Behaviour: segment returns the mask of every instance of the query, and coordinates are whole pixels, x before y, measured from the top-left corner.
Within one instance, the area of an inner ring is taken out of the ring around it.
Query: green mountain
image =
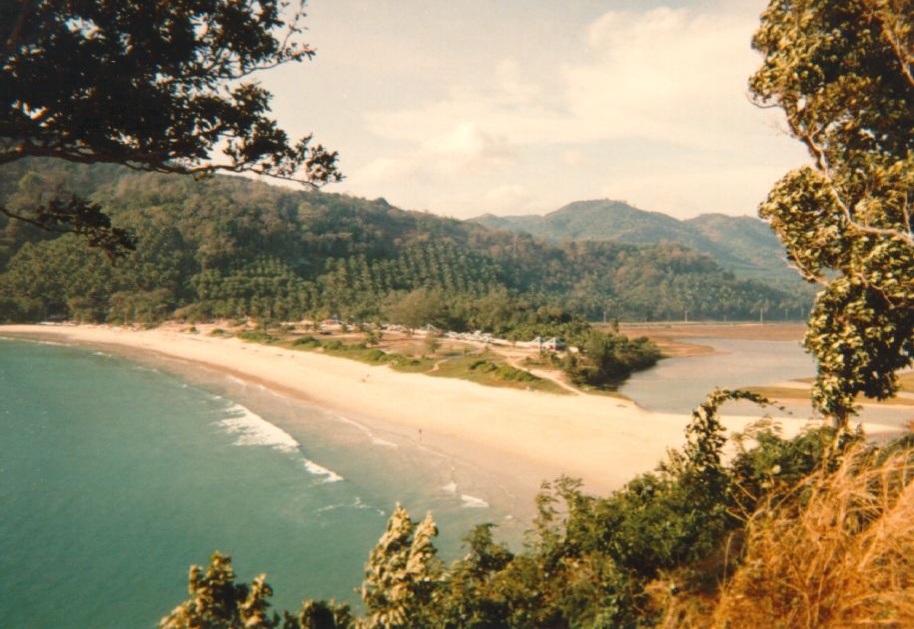
[[[663,242],[676,242],[710,255],[724,268],[743,278],[763,280],[796,291],[804,285],[797,273],[787,266],[783,248],[768,226],[760,220],[750,217],[733,217],[720,214],[709,214],[683,221],[661,213],[641,210],[620,201],[602,200],[573,202],[544,216],[499,217],[487,214],[471,221],[490,228],[528,233],[551,242],[567,240],[587,240],[637,244],[657,244]]]
[[[747,319],[796,313],[808,303],[803,296],[756,281],[738,279],[705,254],[679,244],[681,237],[654,244],[627,244],[589,239],[550,243],[528,234],[488,229],[482,225],[398,209],[383,201],[276,187],[238,177],[217,176],[203,181],[117,169],[35,161],[0,170],[0,203],[24,213],[51,193],[84,193],[108,211],[115,225],[132,229],[139,239],[138,250],[114,266],[75,237],[46,234],[16,221],[0,220],[0,319],[23,320],[63,317],[100,321],[156,321],[176,315],[192,319],[252,317],[275,320],[294,320],[335,315],[357,321],[418,319],[451,329],[481,329],[504,334],[545,321],[564,321],[573,315],[626,320]],[[583,214],[570,207],[558,215],[574,233],[585,234]],[[671,229],[684,229],[678,221],[657,215]]]

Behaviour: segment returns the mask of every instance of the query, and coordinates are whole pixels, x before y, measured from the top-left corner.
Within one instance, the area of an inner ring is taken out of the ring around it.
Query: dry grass
[[[706,624],[721,627],[789,627],[914,626],[914,483],[914,450],[903,450],[878,463],[861,448],[848,454],[836,472],[813,474],[785,500],[755,514],[748,525],[746,551],[742,566],[724,587],[716,608]]]

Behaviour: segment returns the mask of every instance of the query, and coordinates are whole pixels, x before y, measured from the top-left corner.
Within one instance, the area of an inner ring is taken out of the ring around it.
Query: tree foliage
[[[430,513],[418,524],[414,523],[405,509],[398,504],[389,520],[386,531],[370,554],[362,587],[362,597],[368,616],[362,624],[366,627],[395,628],[429,625],[427,615],[431,606],[433,596],[440,584],[442,566],[433,543],[433,538],[439,533]]]
[[[0,204],[19,210],[42,202],[44,191],[64,186],[107,209],[115,226],[135,232],[140,243],[102,282],[92,256],[75,265],[57,255],[62,238],[32,230],[18,221],[0,221],[0,294],[7,294],[12,305],[0,312],[1,318],[73,317],[68,301],[95,295],[99,320],[123,323],[151,323],[176,315],[193,319],[244,318],[295,320],[333,316],[356,321],[385,321],[419,327],[429,324],[452,330],[482,330],[517,340],[556,336],[583,345],[589,319],[666,320],[688,318],[758,319],[756,304],[766,302],[778,313],[789,307],[795,314],[794,296],[756,282],[736,280],[703,255],[676,244],[643,246],[590,242],[549,245],[530,236],[491,231],[469,223],[400,210],[382,202],[312,191],[294,191],[234,177],[216,176],[200,182],[188,178],[53,161],[22,160],[0,170]],[[59,289],[44,297],[29,288],[26,277],[49,272],[60,278]]]
[[[270,94],[252,79],[255,72],[311,57],[315,52],[302,41],[304,0],[295,5],[283,0],[178,0],[167,2],[75,2],[67,0],[43,0],[36,2],[4,2],[0,8],[0,40],[4,42],[3,71],[0,75],[0,166],[29,157],[47,157],[88,164],[113,163],[150,171],[203,175],[217,171],[250,172],[315,184],[338,180],[336,154],[312,143],[310,135],[294,143],[269,115]],[[59,193],[23,211],[0,207],[4,214],[52,231],[70,231],[86,236],[91,244],[116,254],[135,244],[128,231],[113,226],[98,204]],[[211,156],[217,149],[223,154],[218,160]]]
[[[620,383],[630,376],[632,372],[652,367],[661,357],[659,348],[651,341],[645,337],[632,339],[620,334],[603,332],[591,329],[587,329],[565,337],[576,344],[578,353],[567,353],[562,366],[576,384],[605,388]]]
[[[839,425],[845,425],[859,393],[882,400],[897,392],[896,372],[911,365],[914,348],[914,234],[911,217],[914,188],[914,4],[910,0],[772,0],[752,45],[764,55],[763,65],[751,79],[750,87],[759,104],[783,109],[790,134],[806,145],[814,164],[791,172],[775,185],[759,214],[769,220],[786,247],[789,256],[806,279],[823,285],[809,320],[806,346],[819,361],[819,374],[814,391],[815,404]]]
[[[260,575],[249,585],[235,583],[235,575],[229,556],[217,552],[212,555],[210,564],[205,571],[199,566],[191,566],[188,590],[190,598],[178,606],[159,623],[163,629],[192,629],[196,628],[229,629],[247,627],[260,629],[278,626],[278,616],[267,612],[270,605],[268,600],[273,590],[265,583],[266,575]]]

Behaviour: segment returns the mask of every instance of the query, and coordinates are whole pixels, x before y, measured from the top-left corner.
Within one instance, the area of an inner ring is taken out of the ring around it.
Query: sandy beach
[[[185,361],[229,374],[369,423],[378,421],[407,439],[416,440],[467,463],[511,478],[531,499],[541,481],[565,474],[583,479],[586,490],[604,493],[620,487],[635,474],[652,469],[669,449],[682,446],[688,415],[651,413],[627,401],[601,395],[562,395],[482,386],[461,380],[400,373],[383,366],[375,366],[313,352],[298,351],[164,328],[140,331],[106,326],[41,325],[0,326],[0,336],[44,339],[69,344],[135,350]],[[734,430],[759,417],[725,417],[726,425]],[[806,422],[798,419],[785,421],[785,433],[796,433]]]

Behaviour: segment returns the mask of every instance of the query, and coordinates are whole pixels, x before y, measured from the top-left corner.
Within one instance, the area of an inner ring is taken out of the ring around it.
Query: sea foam
[[[461,493],[460,496],[462,507],[467,508],[488,508],[491,506],[484,499]],[[454,481],[452,481],[441,487],[441,490],[453,495],[458,495],[458,484]]]
[[[354,427],[363,433],[373,445],[395,448],[399,446],[395,443],[376,436],[373,431],[364,425],[346,416],[328,410],[327,416],[343,423]]]
[[[490,505],[483,499],[472,496],[465,494],[461,494],[462,507],[467,508],[489,508]]]
[[[344,481],[343,477],[328,469],[306,458],[304,460],[304,465],[308,472],[314,475],[326,477],[320,482],[329,483]]]
[[[268,446],[284,452],[293,452],[299,450],[299,443],[288,433],[276,426],[268,422],[248,409],[238,404],[234,404],[228,408],[230,416],[218,422],[220,426],[224,427],[227,431],[239,435],[234,444],[241,446]]]
[[[68,347],[65,343],[58,342],[45,340],[27,339],[23,339],[15,337],[0,336],[0,340],[4,341],[21,342],[26,341],[33,344],[42,345],[61,347]]]

